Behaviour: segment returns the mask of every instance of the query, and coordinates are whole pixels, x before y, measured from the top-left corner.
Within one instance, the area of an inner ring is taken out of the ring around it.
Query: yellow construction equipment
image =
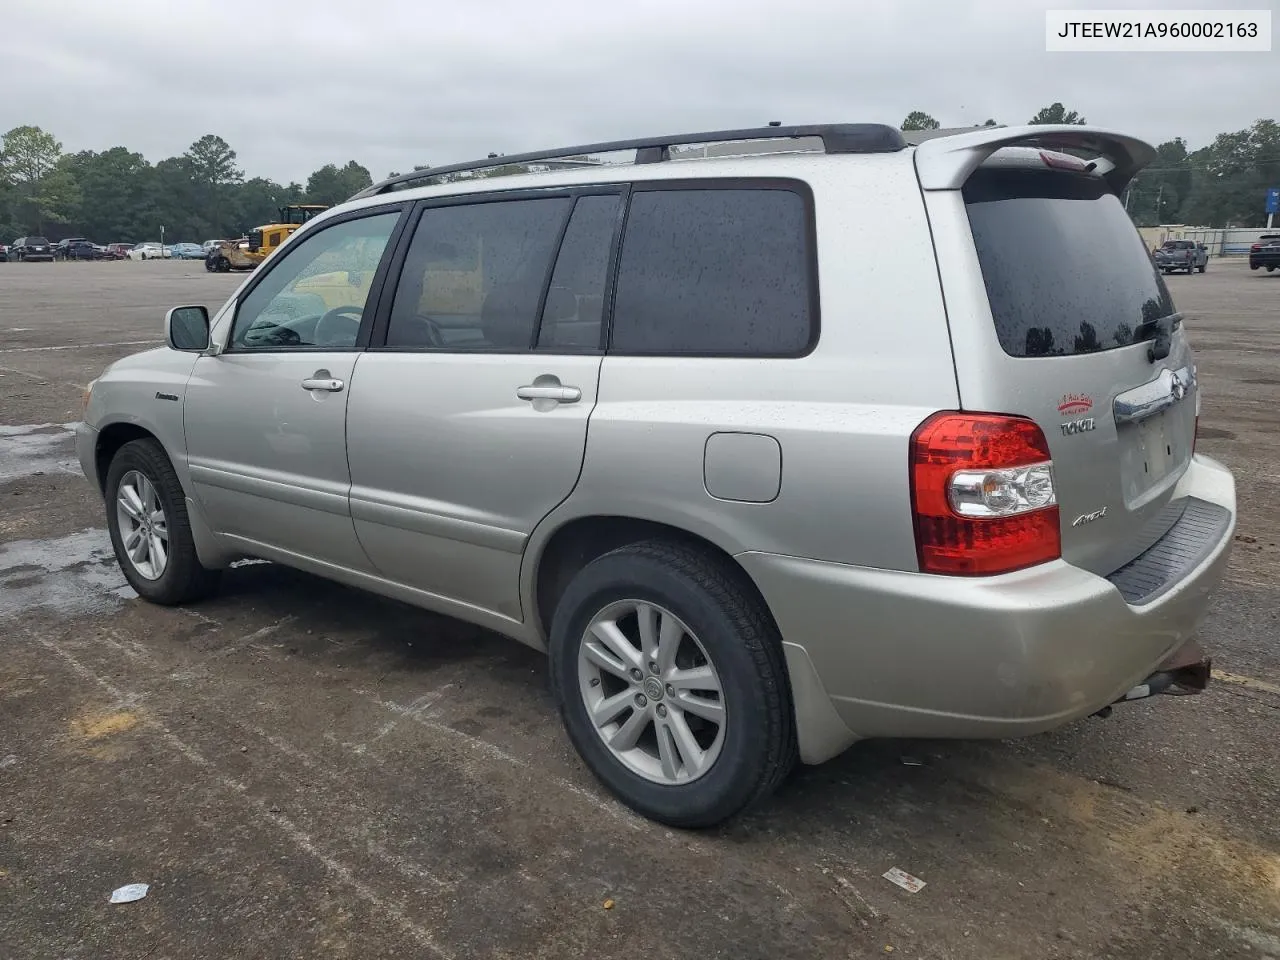
[[[279,208],[279,221],[258,227],[249,233],[247,237],[236,240],[224,240],[206,256],[206,269],[211,272],[227,272],[233,270],[251,270],[261,263],[277,249],[289,235],[310,219],[327,209],[326,205],[312,204],[291,204]]]

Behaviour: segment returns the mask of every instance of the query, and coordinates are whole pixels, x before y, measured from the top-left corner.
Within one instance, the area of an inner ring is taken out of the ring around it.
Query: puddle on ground
[[[74,432],[76,424],[0,425],[0,483],[41,474],[79,474],[81,470],[74,449]]]
[[[21,540],[0,544],[0,621],[16,618],[40,609],[66,616],[76,616],[107,611],[136,596],[119,569],[107,531],[103,529],[88,529],[65,536],[41,540]]]

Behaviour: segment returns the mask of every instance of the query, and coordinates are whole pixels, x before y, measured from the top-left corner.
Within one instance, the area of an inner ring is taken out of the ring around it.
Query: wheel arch
[[[527,548],[524,565],[526,620],[541,647],[545,647],[556,603],[575,574],[594,559],[627,544],[657,539],[683,543],[717,557],[741,580],[743,586],[757,595],[767,611],[769,605],[749,572],[733,556],[734,545],[721,538],[694,531],[678,523],[613,512],[575,515],[536,530]]]
[[[98,431],[94,452],[97,482],[101,493],[105,495],[108,472],[112,461],[119,450],[125,445],[136,440],[153,439],[164,448],[164,444],[154,432],[132,421],[118,421],[101,426]],[[166,448],[166,455],[172,457]]]
[[[188,518],[198,557],[202,565],[211,570],[223,568],[243,555],[225,546],[215,534],[199,501],[194,497],[182,462],[172,452],[157,433],[133,421],[116,421],[99,427],[94,452],[97,480],[101,492],[105,499],[108,472],[112,461],[120,449],[130,442],[149,439],[156,442],[174,467],[178,482],[183,491]]]

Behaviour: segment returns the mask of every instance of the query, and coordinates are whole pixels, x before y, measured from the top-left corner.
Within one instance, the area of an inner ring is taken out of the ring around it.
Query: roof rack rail
[[[356,194],[351,200],[390,192],[407,184],[429,181],[445,175],[520,164],[571,159],[582,163],[587,155],[635,150],[635,164],[662,162],[671,159],[670,148],[674,146],[742,141],[820,138],[826,154],[890,153],[904,149],[908,144],[897,128],[885,124],[861,123],[762,127],[680,134],[669,136],[604,142],[504,156],[490,156],[485,159],[423,169],[391,177]]]

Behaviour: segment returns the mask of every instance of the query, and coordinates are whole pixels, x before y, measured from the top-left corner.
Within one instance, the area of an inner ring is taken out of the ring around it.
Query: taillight
[[[1030,419],[1002,415],[947,412],[931,416],[914,431],[909,448],[915,530],[920,569],[924,572],[955,575],[990,575],[1008,572],[1061,557],[1059,516],[1050,453],[1042,430]]]
[[[1250,248],[1251,252],[1256,252],[1261,250],[1262,246],[1259,242],[1258,244],[1253,244]]]

